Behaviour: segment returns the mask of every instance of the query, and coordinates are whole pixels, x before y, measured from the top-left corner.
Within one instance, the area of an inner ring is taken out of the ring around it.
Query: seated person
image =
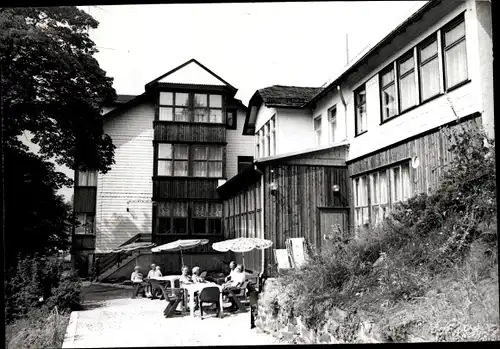
[[[149,281],[154,275],[156,269],[156,265],[154,263],[150,265],[150,269],[146,277],[146,281]],[[148,282],[148,284],[146,287],[146,296],[149,298],[153,298],[152,291],[150,284]]]
[[[144,292],[144,284],[143,275],[140,271],[140,266],[135,266],[134,271],[131,275],[131,280],[133,284],[134,289],[132,298],[135,299],[139,293],[140,291]]]
[[[189,269],[189,267],[187,266],[183,266],[181,270],[181,274],[180,281],[181,284],[192,284],[193,282],[191,276],[188,275]]]
[[[197,266],[195,266],[192,270],[192,281],[195,283],[204,283],[205,281],[203,277],[201,277],[200,272],[200,268]]]
[[[154,273],[154,277],[161,277],[163,276],[161,270],[160,266],[156,266],[156,269]]]
[[[246,275],[242,272],[243,268],[241,265],[237,265],[233,274],[230,281],[229,281],[225,284],[223,286],[222,292],[224,296],[230,296],[232,292],[238,290],[245,283],[246,279]],[[236,310],[238,307],[233,298],[231,296],[229,299],[232,305],[232,310]]]
[[[227,281],[231,280],[232,276],[235,272],[236,264],[234,261],[231,261],[229,265],[230,271],[229,275],[225,277],[225,282],[229,282]]]

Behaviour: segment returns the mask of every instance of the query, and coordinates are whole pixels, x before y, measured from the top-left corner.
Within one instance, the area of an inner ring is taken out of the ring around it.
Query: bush
[[[63,263],[57,260],[53,261],[37,255],[23,257],[19,259],[16,270],[10,272],[6,277],[4,298],[5,302],[5,319],[7,323],[25,316],[30,310],[40,308],[43,306],[51,308],[57,306],[60,311],[79,309],[81,302],[81,284],[79,279],[65,267]]]
[[[61,348],[64,341],[64,338],[69,320],[69,316],[59,313],[56,307],[51,311],[45,309],[34,309],[28,312],[25,317],[6,326],[6,344],[9,349],[26,349]]]
[[[360,230],[354,238],[347,240],[341,239],[326,242],[320,251],[311,250],[309,259],[303,269],[290,271],[278,279],[278,289],[271,304],[276,317],[284,321],[299,315],[310,329],[318,329],[325,322],[324,315],[334,307],[341,307],[354,313],[357,309],[370,310],[379,315],[382,307],[386,308],[421,297],[443,277],[456,274],[456,269],[467,270],[466,261],[471,260],[471,250],[475,251],[474,274],[477,282],[490,273],[491,267],[497,263],[496,253],[498,242],[496,227],[496,181],[494,140],[488,139],[483,131],[470,127],[461,126],[443,130],[449,141],[453,159],[443,170],[442,182],[435,191],[429,194],[421,194],[397,205],[378,228]]]

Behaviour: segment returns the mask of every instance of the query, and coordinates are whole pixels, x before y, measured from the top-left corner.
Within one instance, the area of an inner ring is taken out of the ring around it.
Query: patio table
[[[167,299],[167,288],[169,287],[173,289],[174,287],[175,289],[175,282],[180,280],[181,276],[179,275],[167,275],[169,276],[155,277],[151,277],[150,280],[154,280],[158,282],[160,285],[165,299]],[[167,287],[167,283],[169,284]]]
[[[220,317],[224,316],[223,315],[223,306],[222,287],[214,283],[208,282],[206,283],[181,284],[181,288],[182,288],[188,292],[186,292],[189,297],[189,303],[190,313],[191,317],[194,317],[194,310],[195,306],[194,299],[195,292],[199,292],[203,289],[209,287],[218,287],[220,291],[220,296],[219,300],[221,309],[220,310]]]

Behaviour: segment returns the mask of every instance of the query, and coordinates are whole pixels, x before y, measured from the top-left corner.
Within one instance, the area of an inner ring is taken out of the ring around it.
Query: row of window
[[[333,143],[337,141],[336,139],[337,121],[337,109],[336,104],[328,110],[328,139],[329,143]],[[322,115],[316,116],[313,121],[314,139],[315,146],[321,145],[321,140],[323,135],[322,130]]]
[[[161,235],[184,234],[207,235],[218,235],[222,233],[222,204],[215,202],[187,202],[178,201],[174,202],[158,202],[157,211],[158,229],[157,234]]]
[[[195,122],[218,123],[223,123],[222,95],[198,93],[160,92],[159,99],[159,115],[158,117],[160,121],[174,121]]]
[[[396,203],[407,200],[411,195],[410,167],[408,162],[396,166],[353,178],[354,198],[354,217],[356,226],[360,226],[366,224],[377,225],[385,218],[388,211]]]
[[[185,176],[200,177],[223,178],[223,146],[219,145],[196,145],[180,144],[158,143],[157,148],[158,154],[157,159],[157,176]]]
[[[276,154],[276,113],[260,128],[260,130],[256,132],[256,155],[260,157],[265,157],[272,156]]]
[[[462,15],[454,20],[393,62],[379,73],[381,113],[381,122],[384,122],[452,88],[468,80],[466,42],[464,17]],[[355,112],[355,132],[356,136],[367,131],[367,110],[366,87],[363,85],[354,92]]]
[[[260,236],[261,230],[261,215],[262,209],[260,199],[260,182],[258,182],[249,186],[248,189],[241,192],[237,195],[229,199],[224,201],[224,228],[228,235],[228,237],[235,237],[236,231],[240,237],[256,237]]]

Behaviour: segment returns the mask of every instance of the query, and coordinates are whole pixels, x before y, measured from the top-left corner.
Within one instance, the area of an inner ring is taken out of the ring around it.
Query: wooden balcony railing
[[[158,141],[181,142],[191,142],[214,143],[226,143],[226,128],[225,124],[196,123],[176,122],[170,122],[154,121],[154,139]]]
[[[95,235],[81,235],[73,234],[72,236],[71,249],[76,251],[85,250],[91,250],[95,249]]]
[[[218,183],[218,179],[214,179],[208,178],[204,179],[196,178],[179,178],[157,177],[153,179],[153,197],[156,199],[166,198],[173,199],[219,199],[219,196],[216,190]]]

